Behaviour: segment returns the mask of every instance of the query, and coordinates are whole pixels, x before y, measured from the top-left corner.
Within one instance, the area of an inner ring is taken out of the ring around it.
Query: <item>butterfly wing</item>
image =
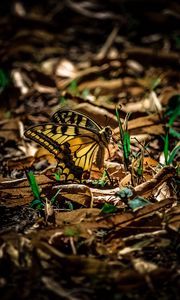
[[[87,128],[96,132],[98,132],[103,128],[99,125],[93,120],[81,113],[80,112],[67,109],[61,109],[56,112],[55,112],[51,118],[51,119],[54,123],[65,124],[74,124],[74,125],[82,127]]]
[[[81,181],[84,173],[90,173],[91,168],[94,157],[98,150],[99,146],[99,138],[98,133],[89,130],[89,129],[74,125],[62,124],[54,124],[50,123],[48,124],[40,125],[31,127],[25,132],[25,136],[37,142],[43,146],[51,152],[56,158],[58,162],[58,167],[61,172],[61,176],[62,180],[67,181]]]

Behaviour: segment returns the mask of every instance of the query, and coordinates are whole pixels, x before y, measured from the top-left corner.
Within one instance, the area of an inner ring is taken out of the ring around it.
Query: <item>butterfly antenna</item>
[[[106,114],[105,117],[105,126],[109,126],[111,120],[110,117],[109,118]]]

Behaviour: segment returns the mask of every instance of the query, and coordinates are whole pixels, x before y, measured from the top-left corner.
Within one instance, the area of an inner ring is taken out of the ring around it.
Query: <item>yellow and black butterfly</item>
[[[51,118],[52,122],[40,125],[33,126],[25,131],[25,136],[37,142],[49,150],[54,155],[58,163],[56,167],[60,169],[61,179],[59,180],[74,182],[72,181],[80,182],[85,177],[89,177],[93,161],[100,170],[103,166],[104,162],[105,148],[107,148],[111,138],[112,132],[109,126],[103,128],[90,118],[79,112],[68,109],[59,109]]]

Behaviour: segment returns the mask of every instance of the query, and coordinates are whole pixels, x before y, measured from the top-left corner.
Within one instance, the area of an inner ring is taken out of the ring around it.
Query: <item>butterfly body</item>
[[[105,150],[108,146],[111,136],[111,130],[108,126],[103,128],[90,118],[79,112],[67,109],[60,109],[51,117],[52,123],[37,125],[31,127],[25,131],[25,136],[32,139],[46,148],[54,155],[58,162],[57,166],[60,170],[62,181],[75,181],[80,182],[85,176],[89,176],[93,162],[95,161],[96,166],[101,169],[104,163]]]

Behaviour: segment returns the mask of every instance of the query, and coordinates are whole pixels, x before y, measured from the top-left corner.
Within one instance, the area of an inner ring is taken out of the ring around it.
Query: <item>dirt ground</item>
[[[180,79],[180,30],[179,26],[180,6],[179,1],[161,0],[115,0],[101,1],[64,0],[14,1],[0,3],[0,192],[0,294],[2,300],[18,299],[27,300],[65,299],[70,300],[109,299],[113,300],[128,299],[153,299],[172,300],[179,299],[180,277],[179,257],[180,253],[179,157]]]

